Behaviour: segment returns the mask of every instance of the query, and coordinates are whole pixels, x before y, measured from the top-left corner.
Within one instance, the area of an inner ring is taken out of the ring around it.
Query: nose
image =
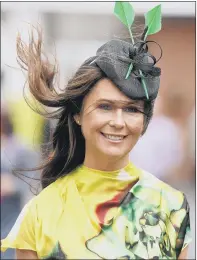
[[[118,109],[120,110],[117,110],[114,116],[114,126],[117,128],[121,128],[125,126],[125,123],[124,118],[122,113],[122,109]]]

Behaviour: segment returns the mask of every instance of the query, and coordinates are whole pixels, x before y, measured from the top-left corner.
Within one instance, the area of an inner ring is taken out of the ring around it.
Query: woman
[[[135,44],[117,39],[109,41],[98,49],[96,56],[90,58],[83,64],[69,82],[63,93],[57,94],[53,82],[56,71],[56,67],[49,64],[48,60],[41,61],[41,53],[42,41],[40,33],[37,41],[32,37],[29,46],[24,46],[19,37],[17,48],[22,68],[27,69],[29,88],[36,100],[45,106],[59,109],[46,116],[59,119],[53,135],[53,152],[51,158],[43,167],[41,179],[43,190],[25,206],[8,237],[1,241],[1,250],[4,251],[8,248],[16,248],[17,259],[185,259],[190,238],[189,211],[188,203],[183,193],[174,189],[147,172],[134,166],[129,160],[129,154],[139,139],[145,132],[152,116],[154,103],[159,87],[160,68],[155,67],[156,59],[148,53],[147,42],[140,41]],[[149,97],[147,100],[142,83],[145,82]],[[132,69],[130,75],[125,77],[132,62]]]

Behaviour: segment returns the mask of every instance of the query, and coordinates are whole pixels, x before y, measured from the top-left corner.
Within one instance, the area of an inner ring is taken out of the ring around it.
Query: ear
[[[74,117],[75,122],[79,125],[80,125],[80,118],[79,114],[75,114]]]

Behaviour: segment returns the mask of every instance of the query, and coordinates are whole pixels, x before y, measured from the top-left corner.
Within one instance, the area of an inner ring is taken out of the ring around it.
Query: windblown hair
[[[83,105],[83,99],[91,90],[99,80],[106,77],[100,69],[96,67],[82,65],[67,84],[63,92],[57,93],[54,82],[56,76],[58,72],[57,67],[57,63],[51,64],[47,56],[43,53],[42,32],[37,29],[37,38],[36,40],[32,29],[31,37],[28,46],[22,41],[20,35],[17,38],[17,50],[18,62],[22,69],[27,72],[27,79],[30,92],[33,96],[40,104],[50,108],[56,108],[56,110],[51,112],[35,111],[47,118],[58,119],[58,122],[54,130],[52,140],[52,156],[41,166],[32,170],[41,170],[41,180],[42,188],[46,187],[59,178],[68,174],[78,166],[83,163],[85,156],[85,140],[82,133],[81,128],[74,120],[74,115],[80,113]],[[152,116],[154,101],[145,101],[144,106],[145,117],[144,120],[144,133]]]

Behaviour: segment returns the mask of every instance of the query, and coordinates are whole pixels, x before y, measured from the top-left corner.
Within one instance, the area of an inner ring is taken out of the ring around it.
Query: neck
[[[102,171],[115,171],[123,168],[129,164],[129,154],[128,154],[122,158],[116,158],[104,156],[96,156],[90,153],[91,154],[87,154],[86,152],[85,158],[83,163],[86,167]]]

